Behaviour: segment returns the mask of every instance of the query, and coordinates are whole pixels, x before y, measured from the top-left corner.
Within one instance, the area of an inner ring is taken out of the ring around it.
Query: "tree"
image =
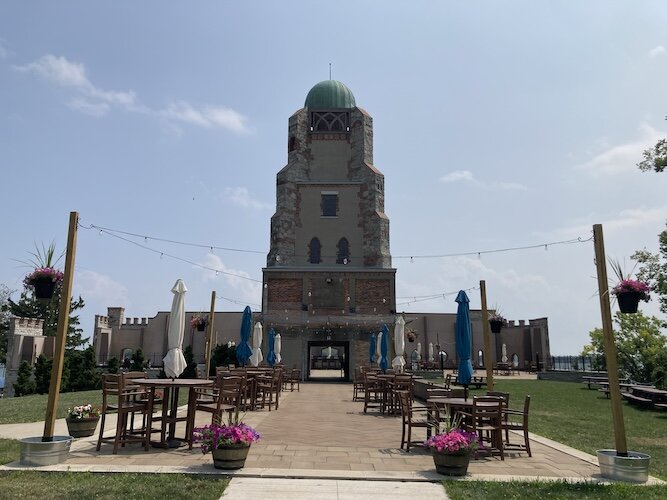
[[[663,172],[667,165],[667,139],[660,139],[653,148],[648,149],[643,152],[644,159],[637,164],[640,170],[647,171]]]
[[[39,394],[44,394],[49,393],[51,373],[53,361],[42,354],[40,354],[36,361],[34,369],[34,373],[36,388],[36,392]]]
[[[101,378],[100,371],[97,367],[95,359],[95,353],[92,346],[84,350],[74,350],[66,353],[67,365],[69,374],[68,381],[68,391],[80,391],[97,389],[101,387]]]
[[[139,348],[133,353],[130,368],[130,370],[135,371],[142,371],[144,368],[144,355],[143,350]]]
[[[222,345],[216,345],[212,353],[211,358],[210,375],[216,376],[216,367],[221,366],[227,366],[231,364],[234,365],[236,362],[236,347],[233,345],[224,344]]]
[[[661,333],[661,329],[665,326],[664,322],[653,316],[648,317],[639,312],[635,314],[625,314],[617,312],[614,321],[618,328],[614,331],[619,369],[623,376],[636,382],[655,383],[658,387],[667,385],[665,375],[667,356],[667,337]],[[604,355],[603,329],[597,328],[590,332],[591,344],[584,347],[582,355]]]
[[[113,374],[119,373],[118,372],[120,368],[120,360],[116,357],[114,356],[108,359],[107,366],[108,373]]]
[[[9,319],[11,315],[7,307],[8,300],[12,292],[6,285],[0,283],[0,363],[6,363],[6,356],[9,326]]]
[[[639,271],[636,273],[637,278],[648,283],[652,291],[657,294],[660,305],[661,312],[667,314],[667,229],[659,234],[659,253],[654,254],[646,250],[641,250],[634,253],[632,259],[636,260],[640,265]]]
[[[183,353],[187,366],[184,371],[179,378],[196,378],[196,364],[194,360],[193,350],[191,346],[187,346],[183,351]]]
[[[16,397],[18,397],[35,393],[35,389],[36,387],[35,382],[32,378],[32,374],[33,370],[31,366],[27,361],[23,361],[19,367],[16,383],[14,385],[14,392]]]

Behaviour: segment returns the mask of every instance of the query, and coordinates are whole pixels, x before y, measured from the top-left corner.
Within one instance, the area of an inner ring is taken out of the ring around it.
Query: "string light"
[[[527,250],[543,247],[547,250],[549,246],[585,243],[589,242],[593,240],[593,235],[587,238],[578,237],[570,239],[530,245],[464,252],[421,255],[404,255],[392,256],[393,259],[410,259],[411,264],[416,259],[427,259],[456,257],[476,255],[480,258],[482,254],[498,253]],[[261,254],[266,255],[267,251],[234,248],[176,240],[141,234],[90,224],[88,227],[80,225],[80,227],[97,229],[108,234],[120,234],[134,237],[143,238],[146,243],[149,239],[178,245],[202,248],[214,249],[224,251],[246,253]],[[337,258],[339,255],[331,255],[321,254],[321,258]],[[310,255],[302,254],[294,254],[293,257],[298,258],[306,258]],[[349,260],[348,256],[341,261],[346,265]],[[280,263],[280,255],[276,255],[275,261]]]

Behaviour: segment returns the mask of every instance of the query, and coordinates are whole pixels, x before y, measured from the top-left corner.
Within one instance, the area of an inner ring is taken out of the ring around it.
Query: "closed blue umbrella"
[[[376,360],[375,354],[376,350],[376,337],[375,333],[372,333],[370,337],[369,350],[369,362],[373,364]]]
[[[243,313],[240,332],[240,342],[236,349],[236,356],[239,363],[243,366],[247,364],[249,359],[252,354],[252,348],[249,342],[251,337],[253,327],[252,326],[252,313],[250,307],[246,306]]]
[[[381,340],[381,354],[380,367],[383,372],[387,371],[388,363],[388,328],[386,324],[384,324],[381,333],[382,333]]]
[[[277,357],[275,351],[275,333],[273,328],[269,329],[268,346],[267,362],[272,366],[276,363]]]
[[[466,388],[465,395],[467,399],[467,387],[471,380],[473,373],[473,369],[471,361],[471,329],[469,309],[469,300],[465,291],[461,290],[458,294],[456,300],[458,304],[456,323],[456,349],[459,360],[458,374],[457,378],[458,382]]]

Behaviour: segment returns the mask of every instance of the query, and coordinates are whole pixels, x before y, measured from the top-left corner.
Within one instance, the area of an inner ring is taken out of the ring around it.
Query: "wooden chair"
[[[393,380],[388,381],[388,387],[385,407],[385,411],[391,414],[400,414],[400,405],[397,393],[400,391],[407,391],[411,401],[414,401],[414,381],[411,375],[406,375],[402,374],[400,375],[396,375]]]
[[[282,370],[278,369],[270,373],[260,376],[257,380],[257,399],[261,394],[261,407],[263,408],[267,406],[267,397],[268,399],[268,408],[271,412],[271,406],[274,405],[276,410],[279,408],[279,401],[280,389],[282,385]]]
[[[484,446],[484,450],[491,454],[499,454],[504,461],[504,451],[502,431],[503,429],[503,402],[501,398],[490,396],[475,396],[473,399],[473,405],[470,413],[464,412],[457,412],[464,417],[464,425],[465,430],[477,434],[480,442]]]
[[[444,386],[446,389],[450,389],[451,385],[452,378],[452,374],[446,374],[444,381]]]
[[[364,373],[364,407],[363,412],[367,413],[368,408],[378,408],[381,412],[383,405],[385,385],[383,381],[370,373]]]
[[[145,425],[147,413],[152,410],[153,399],[141,400],[146,393],[143,389],[137,389],[137,385],[132,385],[130,379],[124,381],[124,376],[115,374],[104,374],[102,381],[103,400],[102,405],[102,416],[99,435],[96,450],[99,451],[103,441],[114,441],[113,454],[117,454],[119,445],[124,447],[126,443],[139,442],[144,445],[144,449],[148,452],[150,436]],[[106,415],[111,413],[117,413],[117,421],[115,435],[104,437],[104,431]],[[129,433],[127,426],[129,416],[133,420],[136,413],[142,414],[142,427],[136,430],[132,429]]]
[[[218,375],[213,388],[209,387],[196,387],[191,390],[190,395],[188,422],[188,431],[186,435],[190,436],[194,423],[197,410],[211,413],[211,423],[220,423],[224,412],[238,412],[240,407],[243,392],[245,388],[245,381],[242,377]]]
[[[363,395],[364,389],[364,375],[361,367],[356,367],[354,371],[353,380],[353,401],[359,401]]]
[[[503,413],[504,418],[502,425],[505,435],[504,448],[509,449],[524,450],[528,453],[528,457],[532,457],[529,440],[528,421],[530,401],[530,395],[526,395],[524,402],[524,406],[523,410],[505,409]],[[509,431],[515,431],[522,432],[524,437],[524,444],[511,443],[509,439]]]
[[[422,444],[424,439],[412,441],[412,428],[426,428],[427,438],[431,436],[432,429],[437,429],[436,423],[430,418],[428,409],[423,407],[414,407],[410,395],[409,391],[397,391],[397,394],[400,406],[402,422],[402,426],[401,449],[405,448],[408,453],[412,444]]]
[[[294,368],[284,375],[285,388],[288,384],[290,388],[290,392],[294,392],[294,387],[296,386],[298,392],[300,392],[300,388],[301,370],[296,368]]]

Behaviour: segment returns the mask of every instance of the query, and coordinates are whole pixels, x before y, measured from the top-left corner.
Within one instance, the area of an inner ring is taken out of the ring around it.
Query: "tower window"
[[[339,240],[337,247],[338,248],[337,259],[337,264],[347,264],[350,262],[349,249],[349,241],[344,237]]]
[[[293,136],[289,138],[288,145],[288,152],[291,152],[297,149],[298,147],[298,142],[296,137]]]
[[[329,217],[336,217],[338,209],[338,194],[332,193],[322,193],[321,198],[321,204],[322,216]]]
[[[324,111],[322,112],[315,112],[311,113],[311,130],[317,132],[349,132],[349,114],[346,112],[332,112]]]
[[[309,262],[312,264],[319,264],[321,261],[321,244],[318,238],[312,238],[309,244]]]

